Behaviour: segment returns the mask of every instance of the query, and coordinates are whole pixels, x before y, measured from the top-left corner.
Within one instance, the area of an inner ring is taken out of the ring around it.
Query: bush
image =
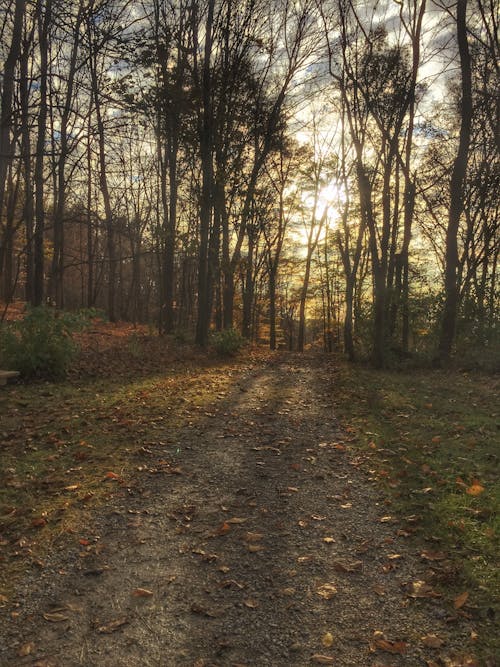
[[[217,352],[222,356],[231,356],[237,353],[241,349],[245,342],[245,340],[237,330],[231,328],[223,330],[212,335],[212,343]]]
[[[88,321],[83,315],[58,312],[44,306],[31,308],[22,320],[15,322],[4,324],[0,330],[0,364],[7,368],[20,371],[22,376],[28,378],[36,377],[53,378],[64,376],[70,364],[77,354],[78,348],[72,337],[74,332],[83,328],[87,325]]]

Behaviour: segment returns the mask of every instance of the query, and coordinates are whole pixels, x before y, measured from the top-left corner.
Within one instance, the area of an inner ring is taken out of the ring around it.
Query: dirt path
[[[0,631],[0,662],[1,666],[34,665],[46,667],[218,666],[281,667],[321,664],[364,666],[437,665],[436,651],[420,639],[433,633],[446,642],[444,652],[450,655],[468,633],[467,621],[450,625],[445,603],[414,583],[425,579],[426,563],[408,540],[403,519],[393,517],[335,423],[329,396],[332,390],[327,374],[319,360],[292,356],[244,371],[204,417],[165,434],[165,450],[145,451],[140,467],[141,490],[136,488],[99,519],[94,528],[95,540],[72,553],[55,554],[38,578],[27,581],[21,621],[7,619]]]

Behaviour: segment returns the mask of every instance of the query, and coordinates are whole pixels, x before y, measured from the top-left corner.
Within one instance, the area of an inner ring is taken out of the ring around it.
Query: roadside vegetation
[[[500,506],[498,432],[499,424],[499,376],[455,371],[415,370],[411,374],[376,370],[356,365],[340,365],[335,369],[333,398],[337,414],[352,439],[352,446],[364,457],[368,475],[384,488],[390,502],[388,512],[393,513],[402,521],[410,539],[426,542],[430,568],[433,572],[433,585],[454,600],[457,613],[471,613],[482,618],[498,618],[500,585],[499,568],[499,512]],[[484,636],[477,642],[486,648],[500,650],[498,637]]]

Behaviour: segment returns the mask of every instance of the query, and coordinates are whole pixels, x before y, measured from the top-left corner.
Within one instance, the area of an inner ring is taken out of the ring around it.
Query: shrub
[[[212,343],[217,352],[222,356],[231,356],[237,353],[241,349],[245,342],[245,340],[237,330],[231,328],[223,330],[212,335]]]
[[[36,377],[55,378],[63,376],[77,353],[77,346],[72,337],[72,333],[83,328],[89,322],[83,315],[63,313],[44,306],[40,306],[28,310],[24,318],[20,321],[4,324],[0,331],[0,363],[5,367],[20,371],[21,375],[28,378]]]

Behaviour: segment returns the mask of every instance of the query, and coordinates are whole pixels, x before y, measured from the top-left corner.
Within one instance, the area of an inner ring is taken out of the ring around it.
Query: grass
[[[499,613],[498,603],[500,588],[498,553],[500,487],[498,481],[499,450],[498,445],[499,412],[498,377],[468,373],[433,371],[415,371],[410,374],[375,370],[357,366],[340,365],[335,374],[335,402],[338,416],[354,435],[354,442],[367,456],[368,467],[385,490],[395,511],[402,517],[413,517],[419,538],[428,541],[430,549],[447,552],[451,565],[441,579],[441,590],[452,599],[466,591],[470,594],[468,604],[479,619],[490,619]],[[484,638],[485,651],[500,651],[499,639],[492,636]]]

